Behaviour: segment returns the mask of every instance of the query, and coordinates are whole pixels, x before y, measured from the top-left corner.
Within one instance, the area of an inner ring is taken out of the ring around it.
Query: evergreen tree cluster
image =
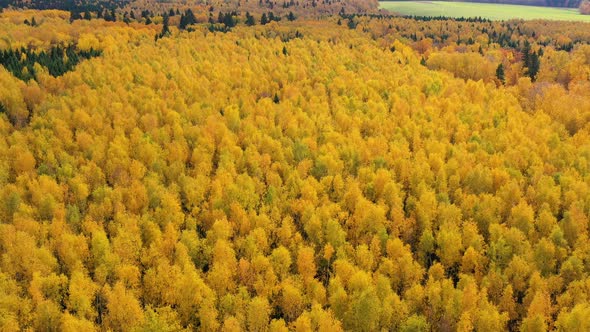
[[[275,21],[277,22],[281,20],[281,17],[276,15],[272,12],[267,12],[269,13],[263,13],[261,17],[260,23],[261,25],[265,25],[273,21]]]
[[[66,46],[55,46],[47,51],[36,52],[33,50],[23,48],[14,50],[10,49],[8,50],[0,51],[0,64],[18,78],[25,81],[32,79],[37,79],[37,74],[34,65],[37,63],[48,70],[49,74],[55,77],[60,76],[73,69],[80,61],[101,55],[101,51],[91,49],[88,51],[77,50],[73,44]]]
[[[109,21],[113,22],[117,21],[117,17],[115,8],[107,9],[101,8],[95,11],[74,9],[70,10],[70,21],[72,22],[76,20],[91,20],[93,17],[92,13],[95,13],[95,17],[99,19],[104,19],[105,21]],[[129,16],[126,12],[125,17]]]
[[[256,24],[254,17],[248,12],[246,12],[246,19],[245,24],[248,26],[252,26]]]
[[[24,20],[24,24],[27,25],[34,27],[38,26],[38,22],[37,24],[35,17],[32,17],[30,21],[27,19]]]
[[[210,14],[208,30],[211,32],[227,32],[237,25],[238,22],[237,17],[238,14],[235,12],[227,13],[219,12],[217,20],[214,20]]]
[[[187,9],[184,14],[181,15],[179,27],[181,29],[185,29],[189,26],[197,23],[197,20],[194,14],[191,9]]]
[[[219,12],[217,23],[223,24],[228,28],[232,28],[236,26],[238,22],[237,19],[237,15],[239,15],[235,12],[227,13]]]
[[[497,68],[496,71],[496,77],[500,82],[505,83],[505,72],[504,67],[502,63],[500,63]]]
[[[538,73],[540,69],[540,62],[539,53],[531,50],[530,43],[526,42],[523,51],[523,63],[526,70],[526,75],[533,81],[535,81]]]
[[[169,29],[169,16],[166,14],[164,14],[163,19],[163,26],[162,30],[155,38],[156,41],[161,38],[170,36],[171,34],[170,30]]]
[[[228,27],[222,24],[210,23],[208,27],[208,30],[211,32],[221,32],[225,33],[230,31],[231,29]]]
[[[192,10],[188,9],[183,13],[178,9],[171,8],[163,13],[158,14],[146,9],[141,11],[140,17],[136,18],[134,11],[121,13],[123,18],[122,21],[128,24],[133,21],[142,21],[148,25],[152,24],[154,16],[161,16],[166,20],[175,16],[180,16],[178,28],[182,30],[192,30],[188,27],[198,23],[197,18]],[[230,30],[240,22],[239,18],[240,14],[235,11],[218,13],[217,19],[214,19],[213,14],[214,8],[210,6],[209,31],[219,31],[226,32]],[[70,21],[79,20],[103,19],[107,21],[117,21],[117,15],[115,9],[94,11],[87,10],[82,12],[76,9],[70,11]],[[264,25],[274,21],[280,21],[282,17],[272,12],[266,12],[261,15],[259,24]],[[248,26],[253,26],[257,24],[256,18],[247,11],[245,17],[244,24]],[[162,31],[156,35],[156,40],[170,33],[169,28],[169,24],[166,24]],[[291,11],[284,17],[289,21],[295,21],[298,17]],[[27,20],[25,24],[34,25]]]

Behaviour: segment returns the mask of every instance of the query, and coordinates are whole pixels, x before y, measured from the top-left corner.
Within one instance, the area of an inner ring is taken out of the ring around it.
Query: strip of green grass
[[[380,4],[381,8],[404,15],[431,16],[464,17],[480,17],[495,20],[524,19],[526,20],[541,19],[571,21],[581,21],[590,22],[590,15],[580,15],[577,9],[567,8],[559,8],[498,4],[458,2],[434,1],[382,1]]]

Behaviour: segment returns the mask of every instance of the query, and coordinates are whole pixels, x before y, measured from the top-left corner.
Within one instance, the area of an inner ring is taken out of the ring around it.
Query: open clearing
[[[382,1],[380,4],[381,8],[404,15],[431,16],[464,17],[480,17],[495,20],[524,19],[526,20],[541,19],[573,21],[581,21],[590,22],[590,15],[583,15],[579,14],[578,10],[573,8],[558,8],[531,6],[500,4],[459,2],[433,1]]]

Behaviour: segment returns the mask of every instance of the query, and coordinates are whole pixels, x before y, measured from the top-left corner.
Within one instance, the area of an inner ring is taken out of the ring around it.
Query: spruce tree
[[[536,81],[537,75],[540,69],[540,61],[539,56],[537,53],[533,52],[530,56],[530,62],[527,73],[529,77],[530,77],[532,81]]]
[[[497,68],[496,71],[496,76],[499,81],[503,83],[505,83],[505,74],[504,67],[502,63],[500,63]]]
[[[248,12],[246,12],[246,19],[245,23],[247,26],[251,26],[255,25],[255,20],[253,16]]]
[[[187,9],[184,16],[184,20],[183,21],[181,16],[181,29],[185,29],[187,26],[192,25],[197,23],[196,17],[195,16],[191,9]]]
[[[159,38],[161,38],[169,36],[171,33],[169,29],[169,19],[168,15],[165,14],[163,18],[163,27],[161,33],[159,34]],[[156,40],[158,39],[157,37]]]
[[[526,69],[526,75],[533,81],[535,81],[540,68],[540,63],[539,54],[533,51],[531,51],[531,47],[530,42],[526,41],[524,46],[523,53],[523,62]]]
[[[230,13],[226,13],[223,18],[223,23],[226,27],[231,28],[235,26],[236,24],[236,22],[232,14]]]

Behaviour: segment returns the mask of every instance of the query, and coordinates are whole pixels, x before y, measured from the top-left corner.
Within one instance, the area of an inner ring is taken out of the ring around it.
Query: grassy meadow
[[[523,19],[527,20],[542,19],[572,21],[583,21],[590,22],[590,15],[580,15],[577,9],[569,8],[557,8],[530,6],[499,4],[458,2],[435,1],[380,1],[381,8],[404,15],[431,16],[464,17],[481,17],[496,20]]]

